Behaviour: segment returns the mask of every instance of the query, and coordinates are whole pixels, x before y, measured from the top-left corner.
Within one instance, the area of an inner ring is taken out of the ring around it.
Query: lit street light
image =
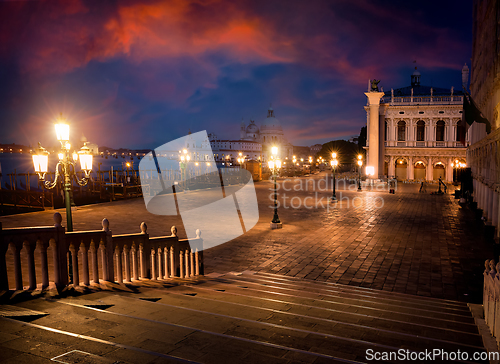
[[[336,201],[336,188],[335,171],[337,164],[338,166],[338,161],[336,158],[336,153],[334,152],[332,152],[332,157],[331,164],[333,176],[333,190],[331,199],[332,201]]]
[[[88,182],[92,168],[93,157],[89,149],[85,144],[78,153],[74,152],[70,154],[71,145],[69,142],[69,126],[62,118],[62,113],[55,127],[57,139],[61,142],[61,150],[58,154],[59,160],[56,166],[56,170],[55,177],[53,182],[45,181],[45,175],[48,171],[48,157],[49,153],[39,144],[39,148],[35,150],[32,156],[34,168],[39,177],[39,180],[44,181],[44,187],[47,189],[53,189],[57,184],[60,178],[64,185],[65,201],[67,221],[67,231],[72,233],[73,229],[71,210],[71,199],[72,179],[74,178],[80,186],[85,186]],[[75,169],[75,163],[79,158],[81,170],[84,172],[84,176],[80,181],[77,176]]]
[[[38,174],[40,181],[44,181],[44,187],[47,189],[53,189],[57,184],[60,179],[64,187],[64,196],[67,222],[66,231],[71,233],[73,230],[71,205],[72,187],[72,180],[75,179],[79,186],[86,186],[88,182],[92,168],[93,157],[85,143],[79,152],[70,153],[71,145],[69,142],[69,126],[62,117],[62,112],[58,121],[55,126],[57,139],[61,142],[61,150],[58,154],[59,160],[56,166],[55,178],[53,182],[45,181],[45,176],[48,171],[48,157],[49,153],[39,143],[39,147],[33,153],[32,158],[35,172]],[[79,180],[76,174],[75,167],[75,163],[80,158],[80,166],[84,174],[83,178]],[[69,281],[73,283],[73,273],[71,252],[69,252]]]
[[[273,159],[268,161],[268,165],[270,170],[272,170],[273,175],[274,179],[274,215],[271,224],[271,228],[274,229],[281,228],[282,226],[281,222],[278,215],[277,206],[277,192],[276,177],[276,173],[281,167],[281,160],[277,159],[278,149],[276,146],[271,148]]]
[[[362,155],[358,155],[358,162],[357,160],[358,168],[358,191],[361,191],[361,185],[360,180],[361,182],[361,176],[360,171],[361,173],[361,167],[363,164],[362,157],[363,159]]]

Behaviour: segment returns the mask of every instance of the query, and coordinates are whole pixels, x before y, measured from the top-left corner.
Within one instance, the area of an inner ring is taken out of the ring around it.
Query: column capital
[[[365,94],[368,98],[369,102],[369,105],[380,105],[380,100],[384,95],[386,93],[382,92],[365,92]]]

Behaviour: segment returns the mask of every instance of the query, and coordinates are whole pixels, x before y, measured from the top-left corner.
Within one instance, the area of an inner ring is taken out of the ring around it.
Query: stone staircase
[[[192,280],[146,281],[137,286],[119,286],[76,297],[38,299],[0,307],[0,359],[2,363],[42,362],[79,363],[175,363],[181,362],[204,363],[319,363],[402,362],[402,357],[382,357],[383,353],[402,354],[415,358],[421,352],[437,349],[452,353],[467,353],[468,359],[461,362],[482,362],[472,359],[475,352],[484,352],[482,340],[469,309],[466,303],[428,298],[329,283],[324,283],[264,273],[245,272],[220,275],[212,274]],[[434,362],[448,362],[439,358]]]

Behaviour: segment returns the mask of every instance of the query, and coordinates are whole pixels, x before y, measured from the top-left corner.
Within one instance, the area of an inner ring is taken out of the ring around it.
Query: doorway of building
[[[423,162],[419,161],[420,162],[416,162],[414,168],[414,179],[418,181],[427,179],[426,178],[426,168]]]
[[[440,162],[439,162],[434,166],[433,171],[433,179],[435,180],[439,180],[440,176],[443,181],[446,179],[445,170],[445,166]]]
[[[402,159],[398,159],[397,161],[396,159],[396,169],[395,167],[396,174],[396,179],[400,181],[408,179],[407,178],[407,164],[406,160]]]

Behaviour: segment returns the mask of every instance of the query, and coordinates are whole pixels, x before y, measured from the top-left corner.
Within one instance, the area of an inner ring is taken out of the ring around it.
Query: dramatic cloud
[[[194,131],[206,129],[226,138],[238,137],[239,121],[253,118],[259,123],[265,116],[269,102],[273,105],[292,143],[307,145],[356,134],[365,122],[363,106],[366,102],[364,94],[369,78],[382,79],[381,85],[387,89],[406,86],[415,60],[421,72],[423,83],[444,87],[460,86],[460,69],[471,56],[470,9],[460,9],[451,1],[417,4],[385,0],[371,1],[263,1],[193,0],[47,1],[12,1],[0,3],[0,89],[2,129],[0,142],[36,143],[40,138],[51,138],[50,123],[62,111],[72,120],[76,132],[101,145],[129,147],[151,147],[184,134],[189,127]]]

